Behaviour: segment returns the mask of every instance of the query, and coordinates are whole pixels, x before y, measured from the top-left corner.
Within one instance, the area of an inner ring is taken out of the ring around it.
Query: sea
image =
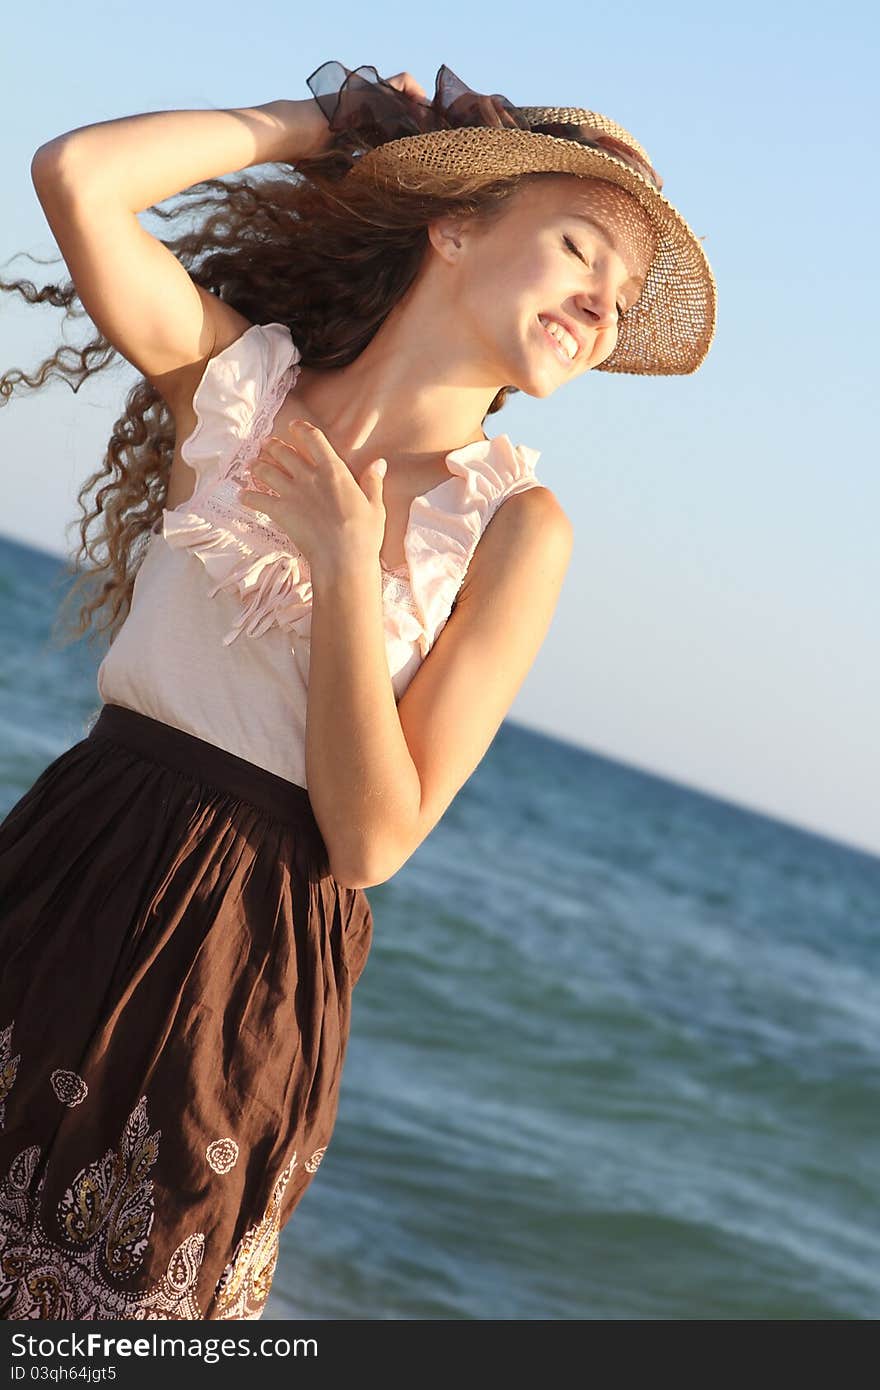
[[[876,1319],[880,1314],[880,858],[508,721],[435,830],[392,880],[366,891],[374,914],[373,948],[356,991],[337,1125],[320,1168],[281,1236],[279,1259],[263,1321],[293,1318],[485,1320]],[[60,596],[61,560],[11,540],[0,538],[0,815],[5,814],[48,763],[81,737],[99,704],[94,675],[102,653],[82,642],[60,649],[48,637]]]

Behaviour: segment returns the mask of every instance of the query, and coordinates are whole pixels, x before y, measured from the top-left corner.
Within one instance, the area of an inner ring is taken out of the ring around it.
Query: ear
[[[427,233],[431,245],[447,262],[451,263],[460,256],[468,235],[468,224],[471,219],[462,216],[448,215],[433,220],[427,224]]]

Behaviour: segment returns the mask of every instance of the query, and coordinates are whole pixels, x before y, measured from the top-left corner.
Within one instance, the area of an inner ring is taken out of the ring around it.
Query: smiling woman
[[[531,294],[553,305],[538,313],[538,320],[554,338],[554,349],[564,362],[582,372],[599,367],[616,349],[622,316],[637,303],[656,251],[656,237],[651,220],[632,195],[602,180],[560,176],[543,176],[517,195],[513,212],[504,217],[508,235],[505,253],[515,257],[517,245],[537,250],[521,273],[532,282]]]
[[[666,198],[644,149],[616,123],[586,109],[526,108],[472,91],[441,66],[432,102],[408,72],[389,79],[330,63],[311,75],[312,100],[232,110],[149,113],[75,130],[42,147],[33,160],[34,186],[73,277],[66,287],[1,286],[35,302],[81,303],[99,331],[72,369],[66,344],[43,366],[78,385],[120,353],[142,373],[111,439],[81,531],[90,599],[80,612],[80,633],[102,609],[112,641],[97,673],[101,710],[89,734],[51,763],[0,824],[0,1188],[0,1315],[12,1319],[259,1318],[266,1304],[283,1227],[316,1172],[334,1131],[354,988],[369,955],[374,918],[365,891],[405,865],[484,756],[538,653],[558,603],[574,540],[568,516],[535,472],[538,451],[483,429],[512,389],[543,398],[590,369],[668,375],[697,369],[714,332],[714,282],[699,242]],[[207,215],[175,240],[154,240],[136,217],[184,188]],[[222,182],[222,174],[274,161],[275,172]]]
[[[635,302],[644,287],[646,276],[656,250],[656,239],[651,221],[636,201],[603,181],[585,179],[580,181],[597,212],[603,212],[604,220],[598,216],[576,208],[571,215],[591,228],[619,259],[626,277],[623,289],[633,286],[630,295],[624,294],[616,306],[619,318]],[[572,249],[586,265],[591,264],[576,247]]]

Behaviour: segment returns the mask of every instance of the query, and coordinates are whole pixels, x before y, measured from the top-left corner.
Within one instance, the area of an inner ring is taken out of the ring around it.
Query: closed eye
[[[580,259],[583,264],[588,264],[584,257],[573,242],[568,236],[563,236],[563,241],[568,248]],[[626,312],[625,306],[618,301],[616,307],[618,319]]]

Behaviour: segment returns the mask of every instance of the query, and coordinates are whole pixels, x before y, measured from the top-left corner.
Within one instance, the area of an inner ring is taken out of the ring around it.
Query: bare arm
[[[399,703],[395,703],[383,644],[380,569],[362,563],[345,573],[314,572],[306,763],[310,797],[331,858],[331,869],[340,882],[352,887],[370,887],[394,875],[423,841],[484,756],[536,656],[552,619],[571,554],[572,526],[551,492],[543,486],[509,498],[498,510],[477,547],[455,609]]]
[[[158,389],[179,422],[191,414],[192,395],[209,357],[224,349],[251,325],[245,317],[193,279],[171,250],[139,224],[138,213],[193,184],[256,163],[280,160],[295,162],[314,151],[316,139],[328,139],[327,121],[312,98],[305,101],[280,101],[253,108],[215,111],[168,111],[126,117],[67,132],[39,148],[30,165],[35,190],[86,311],[106,340]]]
[[[315,98],[279,100],[252,107],[212,110],[173,110],[133,115],[74,129],[46,142],[34,154],[30,167],[34,188],[86,312],[109,343],[155,386],[179,422],[192,418],[192,396],[209,358],[226,348],[251,325],[241,313],[193,279],[171,250],[139,224],[138,214],[199,183],[263,163],[296,163],[332,148],[333,134]],[[401,90],[423,97],[424,93],[410,73],[401,73],[387,80]]]
[[[31,165],[35,177],[43,170],[51,182],[96,194],[105,193],[131,212],[141,212],[199,182],[266,162],[283,161],[293,162],[319,150],[328,133],[327,122],[313,98],[295,101],[280,100],[253,107],[212,110],[170,110],[127,116],[79,128],[57,136],[38,149]]]
[[[365,886],[364,877],[380,882],[385,861],[379,850],[390,827],[409,826],[416,821],[421,787],[399,720],[385,648],[380,564],[377,559],[329,564],[326,573],[314,563],[311,568],[312,594],[311,639],[306,729],[306,775],[312,807],[328,849],[332,872],[339,882],[352,887]]]

